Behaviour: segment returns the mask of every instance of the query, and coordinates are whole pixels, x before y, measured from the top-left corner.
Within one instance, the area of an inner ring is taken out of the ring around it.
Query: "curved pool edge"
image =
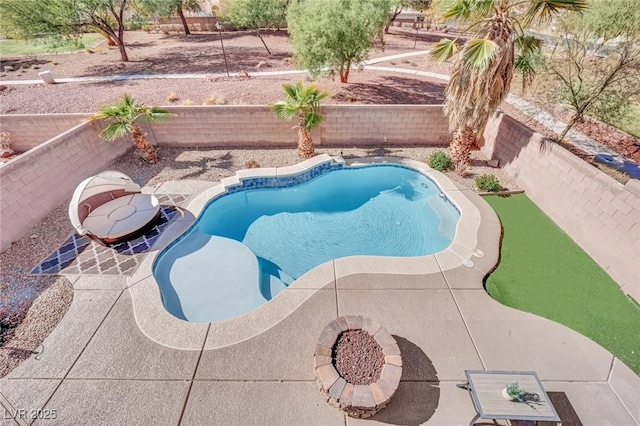
[[[407,277],[407,285],[446,288],[473,288],[484,289],[483,279],[497,263],[501,228],[498,217],[491,207],[474,192],[454,182],[444,175],[417,161],[392,157],[374,157],[345,161],[341,158],[323,154],[292,166],[264,169],[241,170],[193,196],[184,208],[190,213],[188,218],[171,225],[162,246],[150,253],[133,276],[127,279],[129,291],[132,297],[134,314],[139,328],[150,339],[164,346],[185,350],[213,349],[235,344],[260,334],[275,326],[296,310],[318,291],[338,291],[348,277],[359,275],[366,277],[391,275]],[[232,319],[214,323],[192,323],[173,317],[163,306],[158,285],[154,278],[152,269],[158,254],[185,232],[194,222],[209,202],[226,192],[228,187],[238,185],[242,179],[296,175],[324,163],[333,161],[345,163],[352,167],[374,164],[397,164],[417,170],[432,179],[461,213],[453,242],[446,250],[427,256],[407,257],[352,256],[327,262],[309,271],[270,301],[248,313]]]

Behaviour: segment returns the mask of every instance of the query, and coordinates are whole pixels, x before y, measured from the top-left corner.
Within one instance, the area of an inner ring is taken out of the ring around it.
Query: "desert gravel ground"
[[[305,79],[305,75],[248,78],[236,78],[217,80],[212,78],[171,80],[167,79],[106,82],[85,82],[44,85],[11,86],[0,93],[0,114],[84,113],[96,111],[100,106],[115,102],[125,93],[132,93],[136,99],[149,105],[203,105],[208,104],[263,105],[282,99],[282,84],[294,82]],[[370,71],[353,71],[348,85],[343,85],[330,79],[322,78],[318,82],[322,89],[330,91],[334,95],[324,103],[348,103],[391,104],[395,103],[414,104],[441,104],[444,100],[444,83],[420,77]],[[173,102],[167,101],[169,94],[175,94],[177,99]]]
[[[214,33],[195,33],[191,36],[154,34],[139,31],[126,33],[130,62],[121,63],[118,50],[103,43],[94,49],[73,54],[43,55],[33,58],[2,58],[0,86],[4,80],[38,80],[38,72],[49,69],[56,78],[75,77],[108,76],[126,74],[203,74],[207,77],[196,79],[166,79],[70,83],[51,85],[35,84],[5,87],[0,93],[0,114],[93,112],[101,106],[118,100],[125,92],[133,94],[137,99],[150,105],[223,103],[230,104],[266,104],[282,98],[281,84],[310,78],[304,74],[286,76],[239,79],[214,78],[213,74],[225,73],[224,61],[218,35]],[[352,71],[348,84],[342,84],[331,78],[319,78],[320,87],[335,94],[327,103],[407,103],[443,103],[444,82],[421,77],[370,71]],[[245,32],[224,33],[225,49],[231,73],[245,71],[250,75],[258,71],[296,70],[295,64],[291,64],[291,48],[285,31],[266,31],[265,40],[273,54],[268,55],[258,38]],[[379,43],[371,52],[370,58],[387,56],[412,51],[414,38],[411,32],[404,28],[392,28],[391,33],[385,36],[384,48]],[[386,61],[382,65],[447,73],[448,65],[436,65],[426,54],[395,61]],[[426,50],[444,34],[423,32],[420,36],[416,50]],[[9,64],[15,71],[5,71]],[[176,100],[168,101],[170,93]]]

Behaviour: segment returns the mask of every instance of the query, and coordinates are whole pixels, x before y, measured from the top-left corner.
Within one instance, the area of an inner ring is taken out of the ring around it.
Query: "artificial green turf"
[[[489,196],[484,199],[495,209],[502,223],[504,231],[499,267],[487,278],[486,287],[492,297],[506,305],[542,316],[565,325],[590,338],[604,347],[632,368],[636,373],[640,373],[640,308],[622,292],[614,280],[524,194],[507,197]],[[638,253],[629,253],[629,261],[634,261]]]

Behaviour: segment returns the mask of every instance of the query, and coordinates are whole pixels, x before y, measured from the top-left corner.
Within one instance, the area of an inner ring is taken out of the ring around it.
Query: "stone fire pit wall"
[[[360,316],[344,316],[332,321],[323,329],[316,346],[314,357],[314,371],[320,391],[326,395],[329,404],[340,409],[350,416],[357,418],[366,418],[372,416],[386,406],[398,388],[402,372],[402,362],[400,350],[394,338],[376,321]],[[379,380],[368,385],[355,385],[348,382],[337,371],[334,364],[334,347],[341,334],[350,330],[365,330],[381,346],[384,357],[384,363]]]

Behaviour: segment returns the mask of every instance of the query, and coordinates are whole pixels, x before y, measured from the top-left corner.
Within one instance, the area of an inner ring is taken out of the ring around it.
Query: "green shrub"
[[[435,151],[428,159],[428,165],[432,168],[439,171],[444,172],[452,168],[453,164],[451,157],[444,151]]]
[[[491,192],[498,192],[502,190],[502,187],[497,177],[492,174],[483,174],[485,175],[478,176],[475,180],[475,184],[478,189],[482,191]]]
[[[142,28],[148,24],[147,20],[143,17],[136,14],[133,14],[125,24],[125,30],[130,31],[134,31],[144,29]]]

